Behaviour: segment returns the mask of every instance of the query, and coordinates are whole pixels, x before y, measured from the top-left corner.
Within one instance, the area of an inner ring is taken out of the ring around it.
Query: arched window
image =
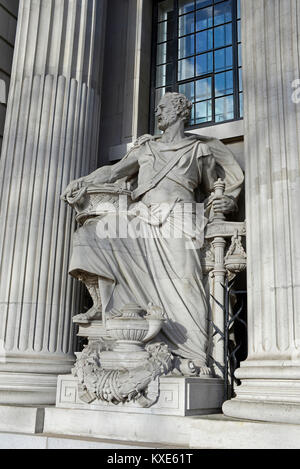
[[[242,77],[240,11],[240,0],[157,0],[155,6],[155,15],[151,108],[156,107],[162,95],[169,91],[178,91],[184,93],[193,103],[193,110],[189,127],[198,127],[212,125],[240,119],[243,115]],[[154,128],[154,119],[151,126]]]

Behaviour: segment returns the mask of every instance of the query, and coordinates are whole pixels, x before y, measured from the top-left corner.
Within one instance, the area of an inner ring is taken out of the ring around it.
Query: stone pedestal
[[[71,324],[72,314],[80,312],[80,291],[74,281],[68,277],[69,252],[74,225],[72,212],[60,201],[60,194],[70,181],[97,168],[102,56],[101,50],[104,41],[105,1],[55,0],[20,0],[20,6],[15,51],[0,167],[1,210],[0,243],[1,260],[0,283],[0,403],[41,404],[53,404],[55,400],[57,374],[70,372],[73,362],[73,336]]]
[[[62,375],[58,377],[56,408],[91,411],[90,410],[125,414],[164,415],[188,416],[195,415],[205,415],[220,412],[224,399],[224,380],[219,378],[208,376],[196,376],[192,377],[179,375],[179,371],[171,373],[171,368],[157,374],[154,367],[148,383],[141,370],[151,370],[151,353],[142,342],[113,339],[114,331],[118,331],[117,338],[122,330],[122,338],[132,336],[132,331],[139,333],[144,332],[144,337],[157,333],[161,326],[161,319],[157,316],[152,317],[149,310],[147,317],[149,325],[145,319],[133,317],[134,305],[130,307],[124,308],[123,312],[131,312],[131,316],[112,319],[107,320],[105,328],[101,320],[79,325],[78,336],[88,338],[89,346],[82,352],[77,354],[78,360],[73,371],[73,375]],[[98,372],[97,384],[93,383],[90,375]],[[163,357],[164,348],[160,356],[159,369],[164,367]],[[111,375],[116,371],[120,372],[115,381],[111,381]],[[152,361],[159,360],[158,356],[153,356]],[[107,397],[108,393],[113,399],[109,401]],[[133,394],[138,388],[140,393]],[[129,369],[132,374],[125,374]],[[102,365],[100,369],[98,359]],[[101,368],[103,373],[99,375]],[[106,386],[105,391],[103,382]]]
[[[205,378],[165,377],[160,377],[159,389],[160,395],[157,403],[149,408],[142,408],[138,404],[133,402],[115,405],[100,401],[95,401],[91,404],[86,404],[80,400],[78,393],[78,380],[71,375],[65,375],[58,378],[57,394],[56,405],[58,408],[103,411],[115,413],[124,413],[128,414],[133,413],[140,414],[189,416],[192,415],[205,415],[220,412],[222,406],[224,393],[224,385],[222,380],[217,378]],[[150,386],[158,386],[156,382]]]
[[[300,1],[260,0],[242,0],[243,59],[245,104],[245,137],[248,279],[248,335],[249,356],[235,375],[242,380],[242,385],[236,389],[237,397],[223,406],[224,413],[231,417],[279,422],[300,423],[300,243],[300,213],[299,209],[300,191],[300,148],[299,129],[300,105],[293,101],[293,81],[300,76],[299,61],[299,35]]]

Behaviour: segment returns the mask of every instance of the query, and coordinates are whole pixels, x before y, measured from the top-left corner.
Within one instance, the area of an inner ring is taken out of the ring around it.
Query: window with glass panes
[[[193,103],[192,115],[188,126],[202,126],[240,119],[243,115],[241,43],[241,29],[240,0],[157,0],[156,4],[155,23],[155,54],[153,72],[152,95],[152,108],[156,107],[161,97],[168,91],[177,91],[185,94]]]

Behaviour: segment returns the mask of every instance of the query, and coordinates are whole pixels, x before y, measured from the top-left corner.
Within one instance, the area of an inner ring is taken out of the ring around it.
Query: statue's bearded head
[[[185,95],[179,93],[173,92],[175,93],[166,93],[161,99],[158,105],[155,113],[157,118],[158,124],[158,128],[163,131],[179,120],[185,122],[189,121],[192,107],[192,103],[187,99]]]

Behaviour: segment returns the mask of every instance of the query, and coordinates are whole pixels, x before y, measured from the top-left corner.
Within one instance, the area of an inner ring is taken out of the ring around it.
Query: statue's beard
[[[165,116],[165,118],[161,116],[158,120],[158,126],[159,130],[164,131],[176,122],[177,122],[178,118],[178,115],[175,113],[166,118]]]

